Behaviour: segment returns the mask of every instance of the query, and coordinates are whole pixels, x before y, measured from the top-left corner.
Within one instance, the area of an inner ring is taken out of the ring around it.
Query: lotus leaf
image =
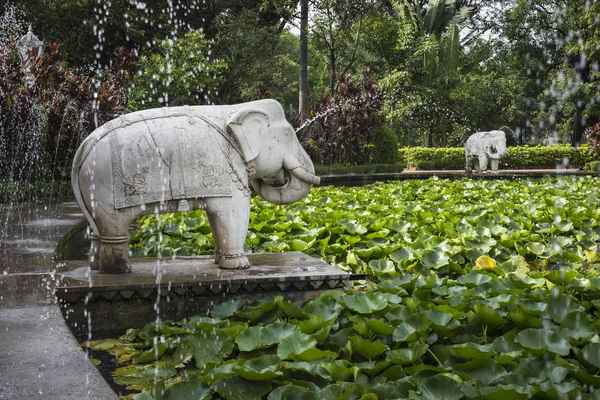
[[[229,377],[220,379],[211,385],[211,389],[227,400],[253,400],[261,398],[272,390],[272,386],[271,383],[263,381],[250,381],[238,376],[231,376]]]
[[[564,338],[560,337],[553,331],[549,331],[545,329],[538,329],[531,328],[520,331],[515,338],[515,342],[519,343],[525,348],[534,351],[539,354],[547,351],[564,356],[568,354],[570,350],[570,345]]]
[[[382,310],[388,306],[388,298],[382,293],[364,293],[360,292],[352,295],[347,295],[341,298],[340,302],[349,309],[362,314],[369,314],[377,311]]]
[[[277,349],[277,356],[282,359],[286,359],[290,356],[300,354],[316,346],[317,342],[312,336],[304,334],[298,331],[293,331],[291,334],[283,338],[280,342]]]
[[[167,387],[163,396],[163,400],[193,399],[198,400],[210,399],[210,388],[205,384],[200,381],[194,380],[183,381],[177,382]]]
[[[457,400],[464,397],[462,392],[456,381],[449,377],[441,375],[436,375],[425,380],[419,387],[419,392],[411,391],[409,399],[438,400]]]
[[[389,351],[386,355],[386,360],[395,364],[409,364],[414,362],[423,356],[426,352],[428,348],[428,344],[416,343],[406,348],[403,348]]]
[[[250,327],[240,332],[236,337],[235,342],[241,351],[250,351],[261,348],[266,348],[281,342],[281,340],[291,335],[295,332],[299,332],[299,328],[295,325],[288,323],[275,323],[264,327]]]
[[[503,366],[492,359],[479,357],[462,364],[458,364],[454,366],[453,371],[466,380],[471,379],[476,379],[486,385],[499,382],[507,373],[507,372]]]
[[[304,387],[296,385],[288,385],[286,386],[282,386],[274,390],[268,395],[267,400],[319,400],[319,394]]]
[[[278,357],[274,355],[265,355],[258,358],[248,360],[241,364],[236,365],[232,368],[233,372],[245,379],[252,381],[263,381],[272,379],[283,375],[283,372],[279,370],[278,365],[279,361],[280,361]]]
[[[477,358],[490,357],[495,354],[492,344],[482,345],[475,343],[469,342],[448,346],[447,349],[449,353],[455,356],[465,360],[471,360]]]
[[[362,356],[370,360],[375,359],[379,355],[390,348],[382,342],[377,341],[373,342],[369,340],[356,335],[349,337],[349,343],[351,344],[353,351],[355,351]]]

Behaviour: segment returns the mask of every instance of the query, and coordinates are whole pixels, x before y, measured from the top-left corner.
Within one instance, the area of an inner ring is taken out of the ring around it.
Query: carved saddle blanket
[[[214,128],[215,124],[202,118],[195,117],[185,113],[145,118],[136,113],[132,113],[113,121],[113,125],[108,134],[110,145],[115,202],[116,209],[150,203],[189,198],[228,197],[232,195],[232,183],[238,179],[231,164],[232,147]]]

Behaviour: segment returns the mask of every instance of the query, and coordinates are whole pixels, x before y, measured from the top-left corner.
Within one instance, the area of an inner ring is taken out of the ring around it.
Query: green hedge
[[[583,170],[587,172],[600,172],[600,161],[596,160],[598,161],[592,161],[584,165],[584,166]]]
[[[587,145],[576,148],[566,145],[555,145],[553,146],[516,146],[508,148],[508,154],[501,159],[500,165],[501,169],[541,168],[546,169],[553,169],[562,164],[566,159],[566,166],[573,168],[581,167],[595,158]],[[413,147],[399,149],[400,158],[405,161],[405,166],[425,170],[443,170],[464,169],[465,165],[464,148],[438,148]]]
[[[464,169],[465,165],[465,157],[463,148],[438,148],[416,147],[404,149],[405,166],[423,170],[456,169]]]
[[[317,175],[327,175],[331,174],[335,175],[342,174],[350,174],[387,173],[391,173],[402,172],[404,168],[404,164],[396,163],[398,164],[374,164],[358,165],[344,164],[322,165],[315,165],[315,170]]]

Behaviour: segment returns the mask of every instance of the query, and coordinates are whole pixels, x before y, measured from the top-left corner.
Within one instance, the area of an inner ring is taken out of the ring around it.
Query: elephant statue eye
[[[491,147],[490,145],[490,149],[491,153],[497,153],[497,149],[496,146],[492,145]]]

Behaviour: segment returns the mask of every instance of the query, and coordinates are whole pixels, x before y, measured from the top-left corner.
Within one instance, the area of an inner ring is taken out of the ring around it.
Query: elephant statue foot
[[[245,253],[233,254],[228,254],[220,251],[215,253],[215,257],[218,257],[218,261],[216,262],[219,266],[220,269],[231,270],[235,270],[239,269],[241,270],[250,268],[250,264],[248,259]]]
[[[131,264],[128,255],[128,243],[129,235],[117,237],[109,238],[102,237],[99,242],[101,243],[98,260],[99,268],[103,274],[122,274],[131,272]]]

